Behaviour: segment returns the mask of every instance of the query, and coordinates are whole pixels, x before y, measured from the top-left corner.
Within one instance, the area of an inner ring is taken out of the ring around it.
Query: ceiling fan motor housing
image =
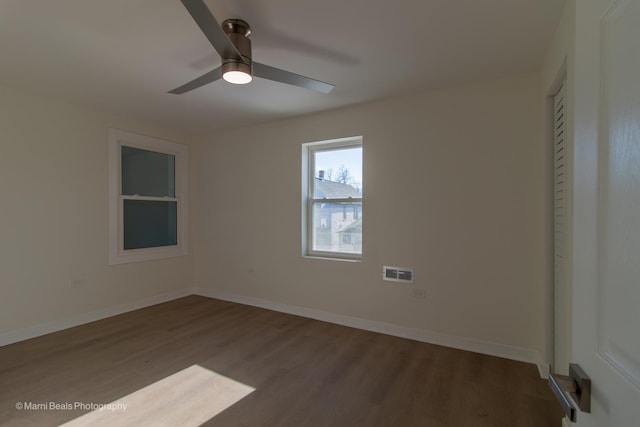
[[[247,62],[243,62],[235,58],[222,58],[222,73],[233,71],[239,71],[253,76],[252,67],[251,42],[249,38],[251,31],[248,23],[239,19],[227,19],[221,25],[227,36],[245,60]]]

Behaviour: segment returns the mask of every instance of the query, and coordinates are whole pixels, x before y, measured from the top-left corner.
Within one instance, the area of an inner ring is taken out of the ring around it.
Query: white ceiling
[[[336,88],[328,95],[261,79],[244,86],[231,85],[221,80],[183,95],[171,95],[166,92],[220,65],[219,57],[179,0],[0,0],[0,84],[6,85],[195,133],[240,126],[377,99],[427,91],[434,88],[538,70],[560,15],[564,0],[209,0],[207,4],[219,21],[229,18],[242,18],[252,26],[253,60],[334,84]]]

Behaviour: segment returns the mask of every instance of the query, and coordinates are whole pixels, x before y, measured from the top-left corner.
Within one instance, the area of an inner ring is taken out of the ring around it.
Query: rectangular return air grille
[[[383,266],[383,280],[407,283],[414,283],[414,270],[412,269],[399,267],[387,266]]]

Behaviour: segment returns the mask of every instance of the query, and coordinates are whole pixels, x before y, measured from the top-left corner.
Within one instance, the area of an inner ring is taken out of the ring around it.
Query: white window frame
[[[311,142],[302,144],[302,190],[302,255],[306,257],[353,261],[358,261],[362,260],[364,252],[364,246],[360,253],[354,253],[331,251],[319,251],[313,249],[313,204],[323,199],[313,199],[314,190],[313,188],[315,176],[315,153],[321,151],[332,151],[357,147],[363,147],[363,140],[362,136],[344,138],[322,141]],[[342,202],[353,203],[361,202],[364,210],[363,197],[358,198],[337,199],[330,199],[332,203],[340,203]],[[363,160],[363,182],[364,180],[364,158]]]
[[[147,261],[188,255],[188,147],[181,144],[117,129],[109,128],[108,133],[109,202],[109,265]],[[177,244],[169,246],[124,250],[123,208],[125,199],[146,200],[175,201],[177,205]],[[167,154],[175,156],[175,197],[150,197],[122,195],[121,151],[122,146],[130,147]]]

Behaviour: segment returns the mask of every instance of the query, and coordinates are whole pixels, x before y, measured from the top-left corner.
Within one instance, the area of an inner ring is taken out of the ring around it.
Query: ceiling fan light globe
[[[252,82],[252,76],[242,71],[232,70],[234,71],[228,71],[223,74],[223,79],[228,82],[234,84],[246,84]]]

